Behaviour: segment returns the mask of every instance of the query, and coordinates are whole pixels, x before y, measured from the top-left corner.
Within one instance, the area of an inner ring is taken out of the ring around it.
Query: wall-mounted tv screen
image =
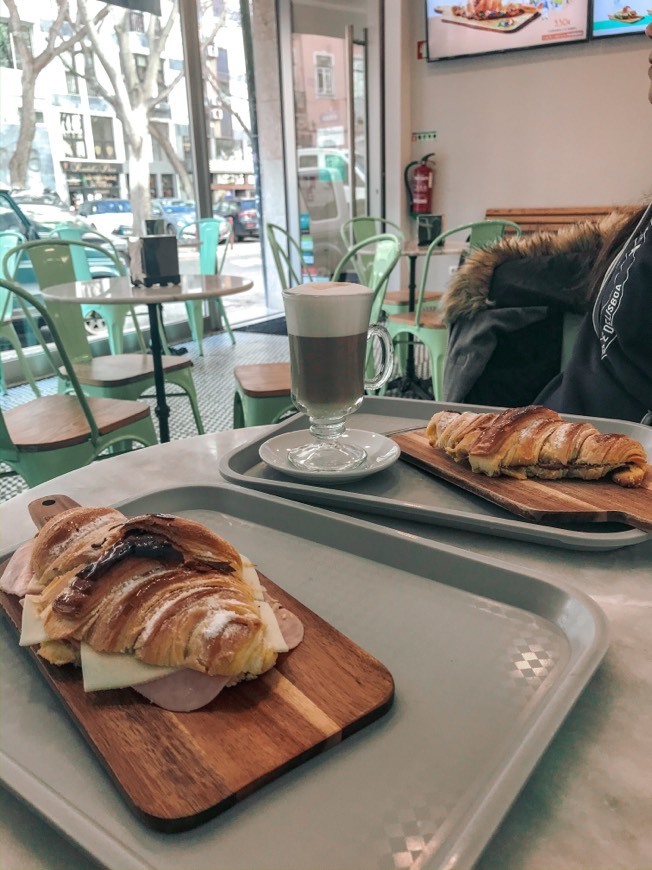
[[[521,2],[514,0],[462,0],[461,5],[450,5],[452,0],[426,0],[426,17],[428,60],[433,61],[456,57],[468,56],[582,41],[588,38],[588,0],[528,0]],[[652,0],[636,0],[643,3],[652,3]]]
[[[596,38],[607,36],[619,36],[634,33],[641,33],[652,20],[652,0],[630,0],[631,5],[625,3],[620,0],[593,0],[592,31],[592,36]]]

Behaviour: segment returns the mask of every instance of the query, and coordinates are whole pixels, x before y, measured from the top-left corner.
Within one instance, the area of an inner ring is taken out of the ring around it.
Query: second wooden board
[[[532,521],[558,524],[586,522],[621,522],[652,533],[652,468],[649,468],[643,485],[635,489],[623,488],[607,480],[589,481],[567,479],[548,481],[534,479],[520,480],[504,476],[492,478],[473,472],[468,464],[456,463],[440,449],[431,447],[423,429],[392,436],[401,448],[401,459],[494,503],[519,516]]]

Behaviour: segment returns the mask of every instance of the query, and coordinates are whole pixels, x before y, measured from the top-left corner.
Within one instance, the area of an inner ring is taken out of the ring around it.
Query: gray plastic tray
[[[234,870],[330,868],[393,870],[411,853],[412,866],[469,868],[480,853],[608,648],[603,612],[583,593],[496,561],[319,509],[226,485],[184,488],[154,493],[120,505],[127,513],[172,512],[199,520],[225,536],[257,563],[265,574],[384,663],[395,679],[396,697],[391,712],[326,753],[299,766],[200,828],[180,834],[160,834],[144,827],[133,816],[5,621],[0,622],[3,703],[0,711],[2,778],[6,785],[106,867]]]
[[[648,540],[650,536],[645,532],[615,523],[590,523],[574,526],[544,525],[526,521],[477,496],[424,472],[400,460],[388,469],[363,479],[334,486],[304,483],[283,475],[260,460],[259,447],[266,440],[283,432],[307,428],[307,418],[303,415],[295,415],[273,431],[233,450],[221,459],[219,473],[228,481],[300,501],[336,509],[377,514],[576,550],[612,550]],[[359,410],[349,418],[351,427],[386,434],[425,426],[434,412],[445,409],[484,411],[502,410],[489,407],[393,398],[365,397]],[[565,415],[568,420],[589,421],[602,432],[621,432],[639,440],[652,458],[652,428],[631,422]]]

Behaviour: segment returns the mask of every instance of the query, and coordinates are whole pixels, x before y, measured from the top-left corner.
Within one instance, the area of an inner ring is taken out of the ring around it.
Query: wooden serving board
[[[401,459],[489,501],[527,520],[558,525],[566,523],[591,522],[622,522],[652,534],[652,467],[649,467],[644,483],[640,488],[625,488],[608,481],[593,481],[571,480],[544,481],[535,479],[519,480],[507,477],[490,478],[472,471],[468,465],[456,463],[440,449],[431,447],[423,429],[393,436],[393,440],[401,447]]]
[[[81,671],[73,666],[53,667],[31,650],[27,650],[134,812],[148,826],[168,833],[190,829],[217,815],[278,776],[327,749],[384,714],[392,706],[394,687],[392,676],[382,664],[259,572],[261,582],[272,596],[301,619],[306,633],[301,644],[289,653],[280,655],[274,668],[258,678],[223,691],[212,703],[192,713],[175,713],[156,707],[130,688],[90,693],[83,691]],[[17,597],[0,592],[0,604],[19,635],[22,608]],[[43,501],[62,503],[57,495]],[[76,504],[64,498],[66,507]]]

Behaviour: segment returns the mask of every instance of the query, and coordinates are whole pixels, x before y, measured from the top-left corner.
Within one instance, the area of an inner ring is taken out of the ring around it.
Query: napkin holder
[[[176,237],[168,234],[162,234],[130,239],[128,245],[130,264],[131,283],[135,286],[144,286],[149,287],[180,283],[178,245]]]

